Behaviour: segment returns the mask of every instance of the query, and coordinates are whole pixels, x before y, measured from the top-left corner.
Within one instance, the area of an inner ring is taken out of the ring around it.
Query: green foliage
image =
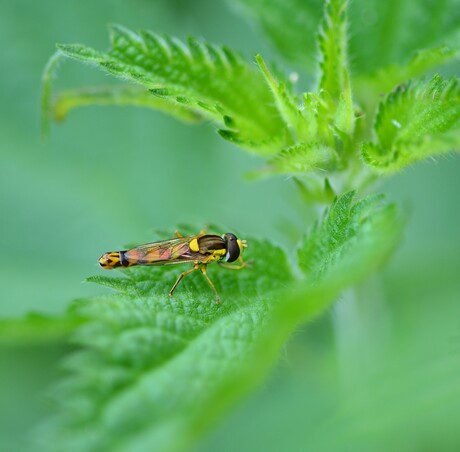
[[[427,157],[460,149],[460,89],[458,81],[452,78],[447,80],[436,76],[426,83],[411,83],[399,86],[396,90],[388,95],[380,104],[375,120],[374,128],[377,142],[366,143],[363,147],[363,157],[366,163],[382,171],[396,171],[415,161],[423,159]]]
[[[357,0],[350,3],[350,49],[353,56],[353,69],[356,74],[371,74],[381,69],[395,64],[404,66],[416,51],[444,45],[458,50],[458,38],[457,34],[460,30],[460,0],[444,0],[434,2],[430,0],[383,1],[377,0]]]
[[[293,136],[291,137],[294,141],[300,138],[308,139],[313,136],[311,125],[307,123],[306,119],[298,107],[299,101],[288,89],[285,83],[278,81],[270,72],[266,64],[261,55],[256,55],[256,61],[273,95],[276,107],[278,108],[280,116],[281,116],[287,125],[289,130]]]
[[[77,328],[72,340],[77,351],[65,361],[66,377],[54,392],[61,410],[43,434],[42,443],[60,450],[181,450],[189,447],[221,414],[259,383],[278,357],[280,349],[294,330],[328,308],[344,288],[362,280],[380,267],[397,244],[403,226],[394,205],[385,203],[381,195],[354,201],[357,189],[367,186],[381,172],[391,172],[424,158],[460,148],[460,93],[457,78],[433,77],[428,83],[416,79],[459,56],[458,42],[453,39],[458,28],[457,12],[448,15],[446,5],[456,5],[458,0],[446,0],[429,12],[428,1],[397,2],[325,0],[322,18],[318,3],[294,0],[240,0],[259,20],[285,58],[310,70],[317,60],[317,91],[295,92],[295,78],[274,70],[257,54],[255,67],[232,50],[190,38],[187,43],[147,31],[136,33],[117,25],[110,26],[111,49],[104,53],[81,44],[60,45],[44,71],[42,107],[44,118],[62,119],[74,108],[85,105],[135,105],[158,109],[186,121],[212,120],[224,139],[268,158],[268,172],[292,174],[306,203],[331,204],[320,221],[308,231],[297,248],[298,268],[293,268],[286,253],[268,241],[249,240],[253,267],[235,273],[215,266],[209,270],[224,303],[218,307],[214,302],[214,295],[200,274],[189,275],[170,299],[168,293],[178,275],[178,267],[125,269],[121,278],[94,276],[88,280],[113,289],[114,294],[77,301],[62,322],[42,322],[53,338]],[[51,86],[57,63],[65,57],[91,64],[131,84],[64,91],[53,98]],[[406,32],[415,17],[425,22],[432,14],[436,21],[429,35],[419,26],[422,36]],[[25,331],[33,331],[35,323],[22,322]]]
[[[46,136],[49,131],[49,123],[50,119],[53,115],[52,98],[52,87],[53,81],[57,67],[61,58],[59,54],[55,53],[48,61],[43,73],[42,80],[42,88],[41,111],[42,133]]]
[[[251,254],[256,260],[253,268],[238,272],[216,268],[209,271],[224,302],[221,306],[216,306],[213,294],[202,275],[192,275],[185,279],[172,298],[168,298],[168,293],[180,271],[178,267],[152,268],[136,268],[124,271],[123,278],[95,277],[89,280],[114,288],[118,294],[75,302],[73,313],[85,321],[72,342],[83,349],[67,360],[66,367],[70,375],[58,389],[55,396],[62,402],[63,415],[56,419],[54,442],[57,449],[68,448],[77,441],[80,448],[87,450],[99,450],[121,444],[123,450],[132,450],[136,444],[145,441],[161,450],[174,449],[174,445],[186,444],[212,420],[212,411],[219,399],[216,394],[229,379],[233,379],[250,351],[255,339],[263,327],[270,303],[275,303],[274,292],[293,280],[284,252],[268,243],[250,240]],[[229,394],[233,398],[240,388],[236,387]]]
[[[315,54],[316,50],[316,44],[314,37],[317,32],[322,16],[323,0],[239,0],[245,11],[255,21],[260,23],[269,38],[284,58],[300,66],[311,70],[316,64]]]
[[[453,48],[445,45],[419,50],[404,64],[391,64],[370,75],[356,76],[355,83],[356,88],[355,93],[361,105],[366,105],[369,111],[373,110],[380,97],[382,92],[387,92],[407,80],[421,76],[442,65],[460,57],[460,46]]]
[[[319,35],[320,62],[321,76],[319,86],[320,90],[325,90],[329,95],[329,99],[335,102],[339,101],[348,82],[348,64],[346,26],[346,15],[347,0],[329,0],[325,2],[325,12]]]
[[[58,45],[59,55],[90,63],[120,78],[137,83],[143,87],[142,104],[154,108],[158,106],[172,114],[177,114],[181,119],[188,112],[187,118],[195,115],[212,120],[220,127],[224,126],[244,144],[251,142],[259,152],[271,152],[270,137],[283,135],[284,125],[275,108],[271,107],[270,93],[260,74],[256,71],[238,55],[225,47],[220,47],[189,38],[187,45],[176,39],[144,31],[137,34],[118,25],[112,25],[110,29],[111,47],[109,53],[103,53],[80,44],[70,45]],[[104,100],[117,97],[117,103],[132,104],[138,102],[139,92],[124,91],[122,98],[110,92],[111,88],[105,88]],[[46,87],[43,100],[43,112],[49,111],[51,71],[54,70],[54,57],[45,74]],[[149,90],[152,97],[151,101],[146,100]],[[98,104],[101,99],[94,99]]]
[[[396,226],[393,205],[383,204],[381,195],[368,197],[353,204],[354,192],[348,192],[334,201],[321,223],[317,223],[301,242],[298,252],[299,266],[307,277],[316,280],[334,269],[338,262],[342,265],[350,254],[350,248],[363,247],[364,249],[368,246],[374,248],[381,246],[386,242],[386,236],[375,237],[375,230],[392,231]],[[383,243],[378,244],[381,239]]]
[[[457,147],[457,126],[454,122],[446,124],[440,137],[442,126],[433,126],[433,117],[424,113],[445,107],[445,102],[436,101],[437,107],[430,107],[426,95],[388,95],[386,102],[392,105],[391,109],[380,105],[375,126],[378,142],[370,142],[373,133],[371,121],[381,95],[402,83],[417,87],[420,83],[408,81],[458,57],[460,49],[454,39],[445,39],[446,44],[433,46],[420,50],[410,59],[395,58],[386,64],[372,64],[359,71],[359,48],[352,47],[349,56],[348,27],[353,37],[357,32],[347,20],[347,10],[356,23],[363,25],[361,16],[356,16],[356,1],[349,9],[347,0],[327,0],[324,5],[324,18],[318,26],[319,77],[318,92],[295,93],[292,83],[278,71],[272,74],[261,55],[256,56],[259,72],[233,51],[190,38],[187,45],[174,38],[143,31],[137,34],[115,24],[110,27],[111,49],[106,54],[82,45],[58,45],[59,51],[50,61],[44,74],[42,115],[60,120],[73,108],[84,105],[136,105],[159,109],[186,121],[209,119],[216,124],[223,138],[241,147],[270,157],[268,172],[296,174],[308,184],[313,174],[326,176],[338,192],[367,185],[370,180],[360,160],[361,153],[366,163],[378,172],[384,169],[393,170],[427,156],[445,152]],[[71,90],[61,93],[53,100],[51,94],[51,84],[57,63],[62,56],[88,62],[122,79],[137,83],[133,86],[118,86]],[[286,8],[293,4],[271,0],[263,0],[245,4],[248,9],[258,12],[265,27],[272,31],[281,25],[280,21],[291,15]],[[387,25],[389,7],[373,1],[364,12]],[[418,119],[397,134],[399,138],[393,143],[391,136],[409,111],[420,113]],[[291,32],[299,34],[288,54],[296,58],[299,43],[305,42],[306,37],[293,25]],[[315,6],[306,2],[295,6],[302,16]],[[450,21],[448,29],[440,32],[439,36],[455,36],[455,28]],[[267,22],[263,8],[279,13]],[[275,38],[281,49],[287,48],[288,41]],[[319,203],[324,199],[325,194],[317,190]],[[353,61],[354,71],[349,70],[349,60]],[[418,12],[422,15],[427,14],[423,6]],[[366,46],[372,41],[372,36],[366,39]],[[312,14],[310,25],[317,22]],[[436,13],[444,13],[441,7]]]
[[[301,60],[310,70],[314,49],[308,46],[312,41],[313,30],[319,27],[318,43],[319,59],[319,95],[322,101],[319,126],[310,105],[305,102],[300,108],[307,124],[301,124],[301,129],[310,131],[309,137],[297,132],[298,141],[283,149],[270,161],[275,171],[309,175],[314,171],[347,172],[350,179],[356,175],[356,169],[360,165],[355,159],[363,147],[366,162],[379,171],[385,164],[380,162],[383,151],[368,143],[363,145],[362,139],[368,140],[372,133],[372,118],[381,95],[414,78],[422,76],[459,57],[460,9],[458,0],[447,0],[434,5],[428,1],[387,2],[358,0],[350,3],[349,9],[346,1],[326,0],[323,22],[316,14],[320,8],[313,2],[304,2],[273,0],[263,0],[252,2],[239,0],[261,23],[282,54],[296,64]],[[448,151],[457,146],[457,132],[453,131],[441,138],[431,136],[424,141],[419,141],[420,148],[419,157],[402,159],[410,163],[426,156]],[[285,26],[287,16],[291,18],[289,28]],[[421,120],[420,126],[424,129],[430,127]],[[345,184],[344,189],[356,187],[352,184]],[[347,21],[347,8],[351,21]],[[351,60],[351,76],[348,68]],[[423,109],[423,105],[413,107]],[[396,113],[404,115],[403,111]]]
[[[332,127],[336,130],[337,134],[341,139],[345,134],[346,138],[351,138],[354,126],[354,114],[351,87],[349,81],[348,64],[347,41],[346,0],[326,0],[325,5],[324,19],[320,30],[318,42],[320,51],[320,72],[319,93],[327,105],[327,114],[331,116],[330,122]]]
[[[422,49],[434,46],[446,45],[453,49],[458,49],[458,36],[460,20],[459,0],[446,0],[435,2],[428,0],[385,1],[377,0],[355,0],[350,2],[349,11],[350,21],[349,25],[350,49],[353,74],[371,74],[390,65],[406,65],[409,55]],[[322,20],[321,11],[324,2],[319,0],[238,0],[250,12],[254,20],[259,22],[283,57],[310,70],[316,65],[315,54],[317,49],[313,38],[316,34]]]
[[[334,148],[334,137],[333,128],[335,124],[334,111],[342,111],[343,99],[338,100],[338,106],[334,103],[326,90],[321,91],[321,97],[311,93],[303,93],[302,102],[291,91],[286,83],[280,81],[271,73],[262,57],[257,55],[256,60],[263,75],[273,94],[274,101],[287,127],[289,134],[289,141],[293,144],[283,149],[268,161],[273,172],[288,173],[298,173],[302,174],[333,169],[339,164],[339,157]]]
[[[122,278],[96,277],[89,279],[117,290],[115,294],[75,302],[71,313],[83,322],[74,336],[73,343],[81,349],[66,360],[67,377],[54,392],[62,412],[50,425],[44,443],[53,444],[57,450],[69,449],[104,450],[116,447],[120,450],[131,450],[141,447],[154,447],[159,450],[176,450],[186,447],[211,425],[216,417],[257,384],[277,358],[280,348],[298,324],[312,318],[324,310],[344,287],[364,277],[381,265],[399,238],[401,228],[370,220],[374,213],[367,208],[369,223],[356,223],[356,215],[335,224],[335,229],[324,229],[326,240],[333,241],[337,235],[349,235],[350,228],[366,239],[366,254],[358,243],[350,243],[347,249],[348,271],[339,270],[341,257],[332,249],[309,250],[323,255],[325,259],[337,261],[336,271],[330,271],[320,283],[295,281],[285,252],[266,241],[249,240],[249,251],[254,267],[235,272],[224,269],[209,270],[223,300],[223,305],[216,305],[213,294],[201,275],[189,276],[171,299],[167,295],[178,274],[177,268],[135,268],[123,271]],[[351,206],[352,194],[347,194],[337,200],[329,216],[340,214],[338,206],[360,213],[373,200],[364,200]],[[395,210],[386,212],[386,219],[396,224]],[[386,246],[376,246],[383,241]]]
[[[319,143],[299,143],[283,150],[268,162],[274,167],[274,171],[278,171],[282,173],[292,173],[303,174],[326,169],[337,162],[337,157],[334,149],[323,144]]]
[[[54,317],[47,316],[37,313],[29,313],[26,317],[17,319],[0,319],[0,346],[3,346],[34,343],[34,345],[45,344],[60,341],[64,341],[80,324],[80,320],[78,316]]]
[[[162,111],[186,122],[197,122],[203,119],[203,116],[189,108],[184,104],[172,98],[157,96],[153,96],[151,92],[147,91],[141,87],[128,85],[123,85],[119,86],[107,86],[61,91],[54,101],[53,110],[54,120],[57,122],[64,120],[70,111],[76,108],[84,106],[93,105],[107,106],[110,105],[129,105],[152,108]]]

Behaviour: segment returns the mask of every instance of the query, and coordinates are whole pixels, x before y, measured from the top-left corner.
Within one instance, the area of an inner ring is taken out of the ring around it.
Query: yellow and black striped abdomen
[[[127,267],[131,265],[128,261],[125,256],[125,251],[117,251],[115,252],[108,252],[104,254],[100,257],[99,262],[100,266],[104,269],[110,270],[111,269],[123,267]]]

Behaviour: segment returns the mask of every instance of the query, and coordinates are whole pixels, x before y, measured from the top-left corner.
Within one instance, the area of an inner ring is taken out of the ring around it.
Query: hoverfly
[[[99,263],[102,268],[108,270],[116,268],[142,265],[147,266],[155,266],[191,263],[194,267],[181,273],[168,294],[171,296],[183,277],[197,270],[201,272],[215,293],[216,303],[220,305],[220,298],[214,285],[207,274],[207,264],[215,262],[223,267],[236,270],[244,268],[247,264],[242,258],[243,249],[248,246],[245,240],[239,240],[233,233],[226,233],[221,236],[208,234],[203,231],[196,235],[184,237],[180,233],[176,232],[177,237],[167,240],[144,244],[128,250],[111,252],[107,252],[100,257]],[[239,261],[239,265],[232,265],[228,263]]]

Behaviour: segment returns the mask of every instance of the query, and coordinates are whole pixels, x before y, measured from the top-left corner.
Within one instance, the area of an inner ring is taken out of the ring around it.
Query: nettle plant
[[[354,1],[349,10],[346,0],[303,2],[274,0],[240,1],[259,20],[285,58],[309,71],[316,66],[317,80],[314,91],[298,92],[297,75],[272,69],[259,54],[250,62],[228,48],[190,38],[187,42],[146,31],[136,33],[116,24],[110,27],[111,48],[105,53],[80,44],[59,45],[44,74],[43,111],[45,129],[51,117],[60,121],[73,108],[91,104],[143,106],[158,109],[185,121],[212,121],[223,138],[266,159],[264,175],[289,174],[301,190],[306,202],[329,206],[299,244],[296,258],[269,242],[248,238],[253,268],[245,272],[216,272],[212,275],[225,303],[217,307],[204,279],[191,278],[171,300],[167,294],[177,276],[177,268],[136,268],[123,270],[121,277],[94,276],[88,280],[116,289],[114,293],[76,302],[68,312],[78,326],[71,341],[79,348],[65,362],[66,376],[55,392],[60,402],[59,414],[49,426],[50,443],[62,450],[78,446],[85,450],[135,450],[151,446],[161,451],[188,448],[223,412],[257,385],[278,357],[280,349],[295,328],[326,310],[345,288],[362,280],[379,268],[398,243],[403,227],[400,213],[380,195],[368,194],[383,175],[389,175],[421,159],[460,149],[460,90],[457,77],[446,78],[428,73],[459,56],[457,17],[440,4],[434,14],[423,2],[411,6],[417,20],[436,14],[437,26],[427,21],[421,38],[406,34],[410,18],[399,27],[387,2]],[[86,62],[122,80],[121,84],[108,87],[79,89],[52,94],[51,85],[57,63],[64,58]]]

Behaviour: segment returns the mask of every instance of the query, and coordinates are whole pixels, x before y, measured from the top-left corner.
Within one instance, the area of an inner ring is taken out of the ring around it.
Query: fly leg
[[[224,268],[230,269],[233,270],[240,270],[245,267],[251,267],[251,264],[252,260],[251,260],[248,262],[244,262],[241,256],[240,256],[238,260],[241,263],[238,265],[233,265],[228,263],[222,262],[218,262],[218,265]]]
[[[183,238],[183,236],[180,232],[176,230],[175,233],[175,235],[179,238]]]
[[[186,276],[191,273],[199,269],[199,264],[197,263],[195,263],[192,269],[182,272],[179,276],[169,293],[169,296],[172,296],[174,291],[184,276]]]
[[[218,265],[223,268],[234,270],[240,270],[244,268],[249,265],[245,262],[239,265],[232,265],[227,263],[223,263],[219,262]]]
[[[214,285],[207,274],[206,265],[207,264],[203,264],[200,269],[203,275],[206,279],[209,284],[212,288],[213,289],[216,296],[216,304],[220,304],[220,298],[216,289]]]

